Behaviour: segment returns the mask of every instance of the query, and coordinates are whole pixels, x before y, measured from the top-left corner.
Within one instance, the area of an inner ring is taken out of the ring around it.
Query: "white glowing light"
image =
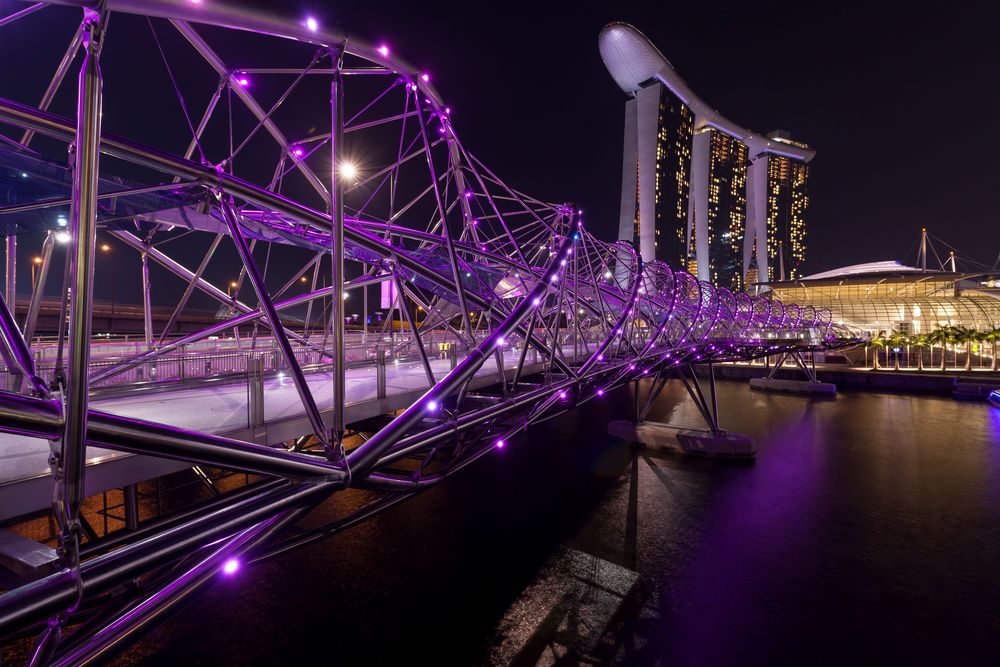
[[[306,27],[312,32],[316,32],[318,29],[318,23],[315,18],[310,16],[306,20]]]
[[[383,57],[388,57],[390,51],[388,46],[384,45],[380,45],[377,50],[379,54]]]
[[[63,244],[67,244],[71,240],[71,236],[68,232],[63,231],[55,233],[55,239],[58,243]]]
[[[358,172],[357,168],[353,163],[347,162],[342,162],[340,167],[340,171],[341,175],[344,179],[348,179],[353,180],[357,177]]]

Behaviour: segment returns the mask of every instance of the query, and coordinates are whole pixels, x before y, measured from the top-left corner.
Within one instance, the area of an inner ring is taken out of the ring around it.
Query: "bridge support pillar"
[[[249,425],[253,430],[264,425],[263,369],[262,359],[258,356],[251,356],[247,362],[248,404],[248,419]]]
[[[795,350],[780,354],[766,378],[751,378],[749,382],[751,388],[764,390],[812,394],[826,396],[835,396],[837,391],[836,384],[818,381],[814,365],[807,364],[800,351]],[[776,373],[783,367],[784,361],[789,358],[796,362],[796,368],[802,372],[806,379],[795,379],[775,378]]]
[[[707,399],[692,365],[675,368],[676,377],[680,379],[709,428],[707,431],[682,428],[675,425],[646,420],[655,400],[666,386],[670,376],[658,372],[651,380],[649,391],[644,401],[640,401],[640,381],[635,381],[635,421],[620,420],[609,423],[608,434],[651,449],[709,457],[732,458],[753,458],[756,454],[756,448],[752,438],[748,435],[726,431],[719,427],[717,400],[713,364],[708,364],[710,384],[710,395]]]
[[[377,399],[385,399],[387,395],[386,388],[386,353],[384,349],[379,349],[377,352],[376,375],[376,379]]]

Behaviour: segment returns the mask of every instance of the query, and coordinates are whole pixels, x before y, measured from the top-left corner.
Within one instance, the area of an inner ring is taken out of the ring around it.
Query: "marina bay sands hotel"
[[[805,217],[808,204],[808,164],[816,152],[779,131],[762,136],[733,123],[703,102],[687,85],[661,53],[640,31],[625,23],[612,23],[603,29],[598,40],[601,56],[615,82],[632,97],[626,102],[619,239],[636,243],[645,262],[656,258],[695,274],[698,278],[732,290],[745,289],[749,283],[797,279],[806,251]]]

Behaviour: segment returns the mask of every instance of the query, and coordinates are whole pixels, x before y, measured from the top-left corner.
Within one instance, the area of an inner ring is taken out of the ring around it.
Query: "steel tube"
[[[85,562],[80,565],[80,581],[85,596],[100,593],[158,566],[187,555],[217,540],[272,517],[281,512],[319,502],[336,489],[331,483],[287,487],[235,503],[206,516]],[[72,571],[65,569],[0,596],[0,636],[39,620],[69,605],[77,597],[77,586]]]
[[[51,264],[51,258],[55,240],[50,232],[43,242],[41,256],[42,260],[30,302],[25,322],[24,337],[26,343],[30,346],[37,325],[37,321],[41,303]]]
[[[86,20],[85,53],[79,76],[75,160],[72,200],[70,211],[71,243],[69,326],[68,332],[69,360],[64,400],[65,408],[61,466],[63,471],[62,509],[70,531],[75,531],[84,491],[88,405],[88,375],[90,356],[96,219],[101,127],[102,81],[99,60],[101,39],[99,19],[96,14],[88,12]],[[69,564],[75,567],[75,548]]]
[[[332,258],[331,267],[334,292],[331,307],[332,330],[334,350],[333,393],[333,418],[332,441],[335,450],[329,453],[336,457],[343,456],[345,384],[345,368],[344,273],[344,183],[341,175],[343,158],[342,153],[344,126],[344,106],[343,83],[339,69],[342,63],[343,49],[330,51],[334,69],[331,82],[331,192],[330,210],[332,227],[331,242]]]
[[[232,238],[235,243],[248,277],[257,296],[260,306],[271,326],[274,336],[289,367],[296,389],[315,434],[325,446],[330,443],[318,408],[306,381],[276,310],[254,261],[239,224],[237,216],[228,202],[222,200],[221,207]],[[337,299],[335,294],[334,303]]]

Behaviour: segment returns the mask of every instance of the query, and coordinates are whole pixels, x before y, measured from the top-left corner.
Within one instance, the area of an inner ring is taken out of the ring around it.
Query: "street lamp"
[[[36,290],[35,289],[36,283],[36,267],[40,266],[43,262],[43,258],[39,256],[35,256],[32,260],[31,269],[32,291]]]

